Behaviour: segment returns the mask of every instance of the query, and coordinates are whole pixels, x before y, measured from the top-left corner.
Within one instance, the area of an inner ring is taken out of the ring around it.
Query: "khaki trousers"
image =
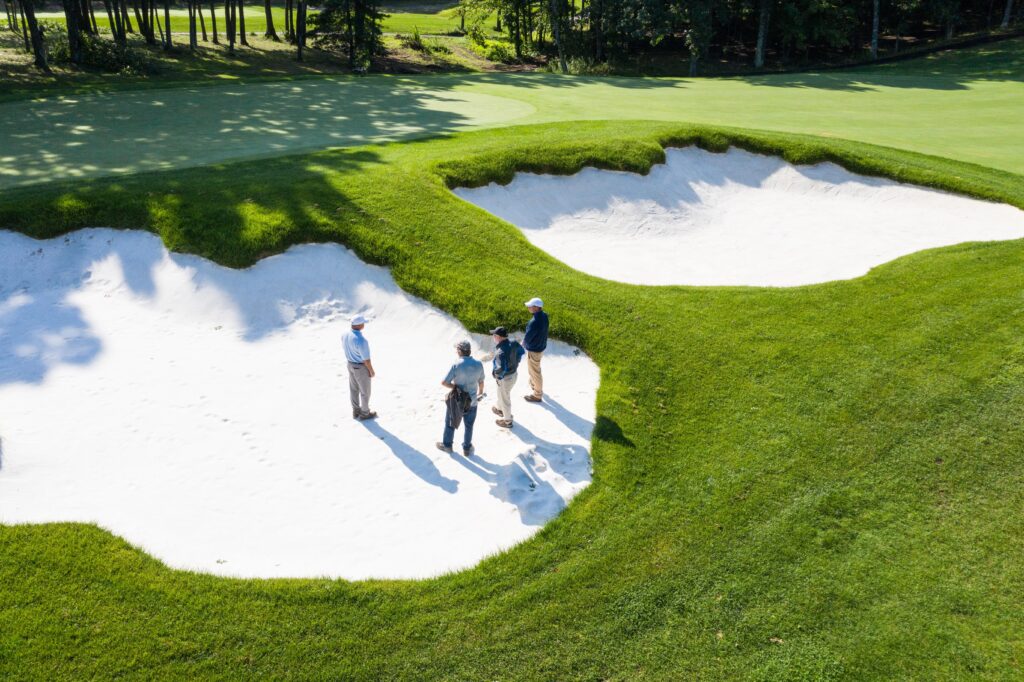
[[[496,402],[496,406],[502,413],[502,419],[506,421],[513,421],[511,401],[511,392],[518,378],[517,372],[506,376],[504,379],[496,379],[497,391]]]
[[[541,362],[543,351],[538,352],[528,351],[527,355],[528,359],[529,382],[534,397],[541,398],[543,395],[543,379],[541,369]]]
[[[353,414],[360,413],[364,415],[370,413],[369,404],[371,392],[371,378],[369,375],[369,371],[365,364],[348,362],[348,368],[349,378],[350,398]]]

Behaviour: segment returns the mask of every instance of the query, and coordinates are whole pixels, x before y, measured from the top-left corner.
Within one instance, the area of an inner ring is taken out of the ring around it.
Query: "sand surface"
[[[572,177],[518,173],[510,184],[456,189],[454,193],[520,228],[531,242],[577,270],[611,280],[639,284],[794,286],[859,277],[878,265],[921,250],[965,242],[1024,238],[1024,212],[1012,207],[851,173],[836,165],[794,166],[780,159],[733,149],[720,155],[691,147],[667,150],[667,163],[654,166],[648,176],[587,168]]]
[[[442,378],[455,358],[452,343],[469,335],[456,320],[399,290],[386,269],[368,265],[338,245],[304,245],[237,272],[199,258],[171,253],[150,233],[90,229],[45,242],[0,230],[0,523],[95,522],[175,567],[235,576],[304,576],[415,578],[463,568],[531,536],[590,481],[589,447],[599,375],[594,363],[571,347],[555,342],[543,360],[550,400],[540,407],[521,400],[528,389],[525,374],[514,392],[515,430],[498,430],[486,398],[477,425],[477,455],[469,459],[436,451],[444,419]],[[356,311],[371,318],[366,330],[378,372],[371,406],[382,414],[376,423],[352,421],[340,337]],[[489,349],[490,338],[474,337],[475,355]]]

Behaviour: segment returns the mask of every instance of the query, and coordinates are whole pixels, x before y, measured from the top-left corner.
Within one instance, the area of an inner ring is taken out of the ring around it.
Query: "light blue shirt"
[[[342,341],[346,357],[349,362],[356,363],[361,363],[371,359],[370,349],[367,341],[359,330],[351,329],[343,335]]]
[[[468,356],[464,356],[450,368],[443,382],[455,385],[472,396],[475,405],[479,385],[484,379],[484,369],[482,363]]]

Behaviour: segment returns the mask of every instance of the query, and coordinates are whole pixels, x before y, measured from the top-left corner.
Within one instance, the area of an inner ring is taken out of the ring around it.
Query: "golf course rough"
[[[530,244],[517,229],[454,197],[449,188],[509,182],[517,172],[573,174],[588,166],[641,173],[664,161],[666,148],[693,145],[720,153],[732,146],[799,164],[836,163],[849,171],[1024,207],[1019,145],[1020,83],[891,71],[908,85],[884,96],[828,89],[822,80],[800,76],[794,104],[810,111],[733,106],[754,128],[790,125],[852,139],[646,121],[553,123],[203,168],[10,190],[0,195],[0,225],[45,238],[92,225],[149,229],[171,248],[240,268],[304,242],[342,242],[366,262],[389,265],[399,287],[453,315],[474,333],[521,317],[523,297],[541,294],[552,311],[552,335],[585,351],[602,371],[592,445],[593,482],[532,539],[467,571],[423,581],[234,580],[174,571],[94,525],[56,524],[0,527],[0,673],[6,677],[110,677],[114,671],[161,677],[238,676],[434,679],[1012,679],[1019,677],[1024,619],[1018,596],[1024,592],[1024,361],[1022,303],[1024,253],[1019,240],[951,246],[901,257],[855,279],[796,288],[641,287],[606,281],[573,271]],[[673,116],[711,116],[697,97]],[[993,126],[970,127],[972,101]],[[883,125],[866,113],[893,113]]]

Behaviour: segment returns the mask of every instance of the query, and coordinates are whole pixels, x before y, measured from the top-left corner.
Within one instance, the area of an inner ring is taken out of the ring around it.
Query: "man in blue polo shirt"
[[[364,328],[367,321],[362,315],[356,315],[351,320],[351,329],[343,335],[342,342],[348,365],[350,398],[354,419],[369,420],[377,417],[377,413],[370,410],[369,405],[371,390],[371,381],[375,374],[371,359],[369,344],[362,334]]]
[[[541,360],[548,341],[549,317],[543,310],[543,301],[536,297],[524,303],[532,315],[532,318],[526,327],[523,345],[527,352],[529,381],[532,392],[524,397],[526,401],[537,403],[542,402],[543,392],[543,379],[541,371]]]
[[[452,390],[446,401],[445,427],[442,441],[437,444],[438,449],[447,452],[452,452],[455,431],[462,420],[465,425],[462,447],[464,455],[469,457],[474,449],[472,443],[473,430],[477,414],[477,404],[484,391],[484,369],[482,363],[471,357],[471,344],[468,340],[459,342],[455,347],[459,360],[451,366],[441,385]]]

